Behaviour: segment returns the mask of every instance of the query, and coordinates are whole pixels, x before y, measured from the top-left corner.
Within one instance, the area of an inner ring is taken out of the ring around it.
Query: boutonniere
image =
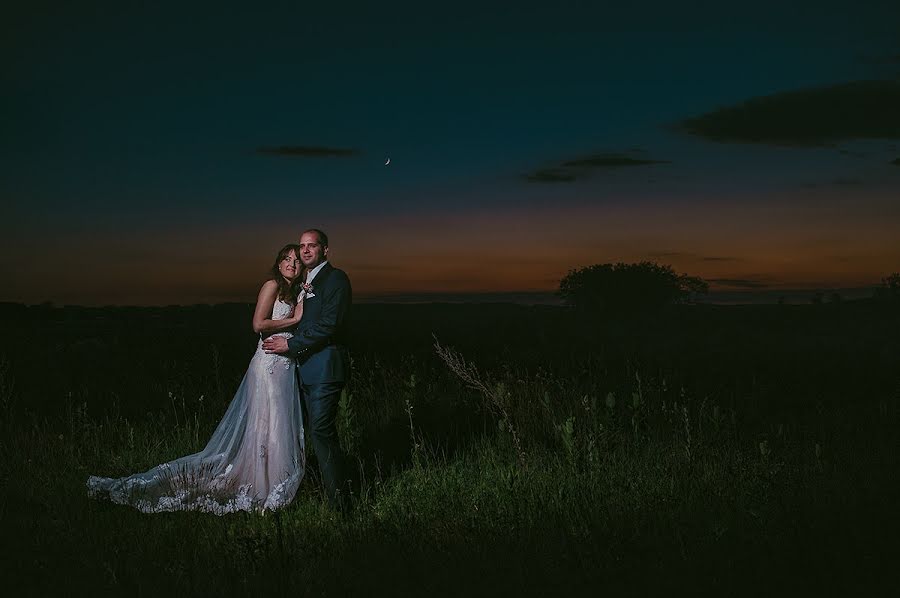
[[[312,284],[308,282],[302,284],[302,289],[305,291],[307,299],[315,296],[314,292],[314,288]]]

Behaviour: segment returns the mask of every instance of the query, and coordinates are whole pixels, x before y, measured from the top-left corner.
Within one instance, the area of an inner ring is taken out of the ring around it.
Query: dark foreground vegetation
[[[340,407],[340,434],[358,469],[360,491],[351,515],[339,517],[324,506],[314,464],[293,505],[278,514],[214,517],[190,512],[145,516],[129,508],[88,500],[84,484],[88,474],[125,475],[202,448],[240,381],[256,343],[250,328],[251,306],[92,309],[4,306],[0,310],[0,463],[3,585],[26,594],[160,595],[178,590],[196,594],[383,595],[629,595],[678,591],[724,595],[822,595],[892,589],[900,525],[897,474],[900,409],[900,311],[889,302],[849,302],[796,306],[678,306],[652,317],[594,319],[564,308],[505,305],[360,305],[354,309],[354,380]]]

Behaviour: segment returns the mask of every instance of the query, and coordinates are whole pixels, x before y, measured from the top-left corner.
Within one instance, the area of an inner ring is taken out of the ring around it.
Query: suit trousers
[[[334,507],[342,510],[346,507],[349,489],[346,473],[346,459],[340,446],[336,425],[336,420],[341,393],[345,384],[341,382],[326,382],[316,384],[302,385],[306,410],[304,425],[313,442],[313,447],[318,461],[329,503]]]

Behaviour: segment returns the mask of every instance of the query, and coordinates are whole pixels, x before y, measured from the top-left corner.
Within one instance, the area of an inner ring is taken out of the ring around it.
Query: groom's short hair
[[[324,247],[328,247],[328,237],[326,233],[319,229],[313,228],[303,231],[301,235],[309,233],[315,233],[318,238],[319,244]]]

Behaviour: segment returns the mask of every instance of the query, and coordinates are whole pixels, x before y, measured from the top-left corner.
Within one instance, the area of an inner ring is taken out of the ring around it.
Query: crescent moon
[[[387,159],[384,165],[386,166],[390,164],[391,160],[392,159],[388,158]]]

